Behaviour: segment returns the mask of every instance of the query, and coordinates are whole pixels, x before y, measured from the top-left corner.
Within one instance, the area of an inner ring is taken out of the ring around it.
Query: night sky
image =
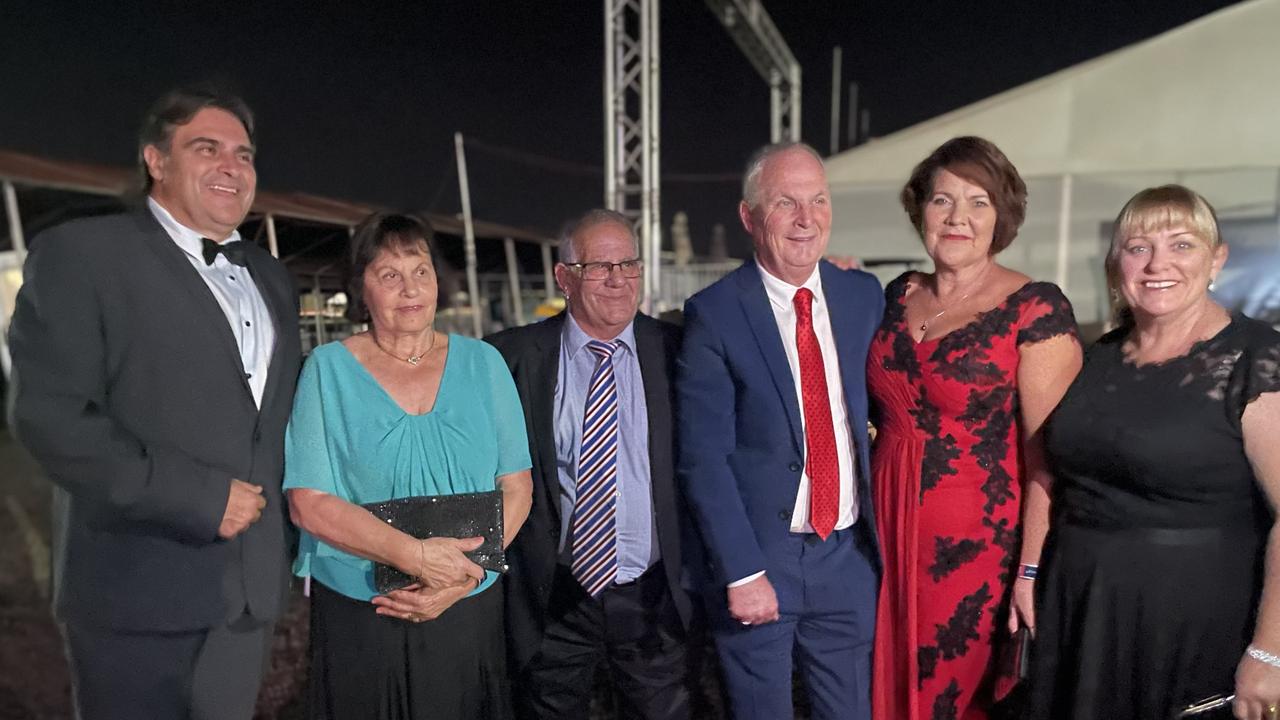
[[[174,85],[212,79],[241,93],[258,113],[260,188],[279,191],[300,191],[412,209],[458,212],[452,133],[458,130],[478,142],[468,150],[475,213],[487,219],[552,233],[564,218],[602,202],[603,22],[600,0],[515,2],[313,3],[77,3],[9,1],[0,6],[0,147],[65,159],[121,165],[133,163],[136,131],[145,105]],[[829,150],[831,48],[844,46],[843,82],[858,81],[872,136],[880,136],[1153,35],[1230,4],[1223,0],[1093,0],[1009,3],[765,1],[766,6],[803,67],[803,137],[825,153]],[[662,13],[662,168],[664,175],[737,173],[750,150],[768,140],[768,89],[701,0],[665,0]],[[662,206],[667,225],[674,210],[688,210],[696,248],[703,249],[713,222],[725,222],[738,249],[744,248],[735,219],[736,183],[672,179],[664,182]],[[555,159],[557,163],[519,161],[507,149]]]

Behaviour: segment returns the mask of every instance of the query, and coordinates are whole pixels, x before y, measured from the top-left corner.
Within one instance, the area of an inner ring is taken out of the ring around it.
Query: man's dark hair
[[[171,90],[151,106],[144,120],[138,139],[138,161],[141,172],[143,193],[149,193],[153,182],[146,164],[143,151],[148,146],[154,146],[168,154],[175,128],[188,123],[200,111],[207,108],[214,108],[226,111],[238,119],[245,129],[251,144],[255,144],[255,132],[253,115],[248,106],[240,97],[210,85],[199,85]]]

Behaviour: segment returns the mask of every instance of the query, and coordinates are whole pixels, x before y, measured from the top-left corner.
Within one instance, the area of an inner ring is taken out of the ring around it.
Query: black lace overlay
[[[896,371],[904,373],[910,382],[917,382],[921,377],[921,369],[916,357],[914,344],[911,338],[904,334],[897,334],[892,341],[893,354],[884,356],[881,366],[888,371]]]
[[[957,720],[958,716],[957,702],[961,694],[961,689],[957,681],[953,678],[946,688],[935,698],[930,716],[931,720]]]
[[[977,628],[985,605],[993,599],[989,583],[984,583],[977,591],[964,597],[958,604],[951,618],[946,625],[936,625],[935,641],[942,658],[948,660],[962,656],[968,651],[969,643],[980,639]]]
[[[905,323],[905,307],[901,301],[908,285],[909,272],[892,281],[885,289],[886,303],[884,317],[878,334],[882,340],[888,339],[894,352],[883,358],[882,365],[885,370],[903,372],[911,383],[919,382],[921,376],[921,369],[915,351],[915,344],[911,336],[905,333],[895,332],[895,328]]]
[[[941,339],[930,358],[936,365],[936,371],[949,379],[965,384],[992,385],[1004,380],[1004,372],[989,356],[996,339],[1009,335],[1020,316],[1022,308],[1017,304],[1007,301],[999,306],[981,314],[966,326],[953,331]]]
[[[1078,330],[1072,307],[1066,297],[1057,286],[1049,283],[1038,282],[1028,284],[1022,291],[1050,309],[1046,313],[1036,318],[1018,332],[1016,340],[1018,345],[1039,342],[1062,335],[1069,335],[1079,340]]]
[[[926,393],[922,387],[916,409],[909,411],[915,420],[917,428],[927,435],[924,445],[920,482],[920,501],[923,502],[926,492],[936,487],[945,475],[956,475],[958,471],[952,463],[962,457],[956,439],[952,434],[941,435],[941,416],[938,408],[929,401]]]
[[[917,689],[922,688],[925,681],[934,677],[936,672],[940,654],[940,650],[937,646],[930,645],[919,647],[917,651],[918,677],[917,675]]]
[[[1001,549],[1002,555],[1000,563],[1002,571],[999,577],[1001,583],[1007,585],[1013,581],[1012,573],[1015,555],[1021,543],[1021,525],[1011,525],[1008,519],[1004,518],[994,522],[990,517],[983,517],[982,524],[992,531],[992,544]]]
[[[935,625],[935,642],[931,645],[923,645],[917,648],[918,675],[917,680],[917,687],[922,687],[925,680],[934,677],[940,660],[953,660],[968,653],[969,643],[980,639],[978,627],[984,608],[992,599],[989,583],[984,583],[979,589],[961,599],[947,623]]]
[[[962,565],[975,559],[987,546],[985,540],[964,538],[958,541],[953,537],[935,537],[934,561],[928,569],[935,582],[940,580]]]

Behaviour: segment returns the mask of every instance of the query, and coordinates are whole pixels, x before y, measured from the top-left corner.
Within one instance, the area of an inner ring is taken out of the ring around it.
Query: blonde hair
[[[1142,190],[1132,197],[1121,210],[1115,221],[1110,247],[1105,262],[1107,282],[1112,301],[1113,321],[1120,326],[1132,322],[1131,313],[1120,295],[1120,257],[1125,241],[1131,237],[1179,227],[1183,227],[1209,244],[1211,250],[1216,250],[1222,241],[1216,213],[1212,206],[1204,197],[1182,185],[1169,184]]]

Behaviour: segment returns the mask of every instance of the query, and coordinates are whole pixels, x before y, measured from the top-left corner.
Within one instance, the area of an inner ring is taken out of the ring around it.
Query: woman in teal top
[[[359,505],[399,498],[502,490],[504,505],[504,544],[509,544],[526,518],[531,500],[530,460],[523,413],[510,373],[496,350],[480,341],[434,331],[437,286],[429,249],[430,231],[408,216],[376,214],[363,222],[352,241],[349,295],[368,311],[370,331],[315,349],[303,368],[287,435],[285,484],[293,520],[303,531],[294,573],[310,579],[312,607],[310,718],[509,717],[500,591],[491,589],[497,578],[463,556],[482,542],[479,538],[436,538],[420,541],[382,522]],[[417,585],[378,596],[373,583],[374,561],[389,564],[421,580]]]

